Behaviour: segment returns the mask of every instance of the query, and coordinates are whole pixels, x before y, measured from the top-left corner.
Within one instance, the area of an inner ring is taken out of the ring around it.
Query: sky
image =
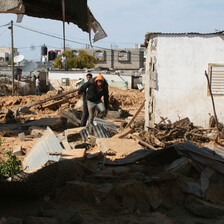
[[[105,0],[88,0],[88,4],[94,16],[98,20],[108,36],[94,44],[94,48],[100,47],[107,48],[131,48],[144,43],[145,35],[148,32],[182,33],[188,32],[211,33],[224,30],[224,0]],[[44,43],[48,48],[48,50],[55,49],[61,49],[63,46],[63,41],[39,34],[14,26],[14,46],[20,53],[24,55],[27,60],[40,60],[41,47]],[[23,21],[19,25],[49,34],[56,35],[62,37],[62,22],[53,20],[36,18],[24,16]],[[89,34],[83,31],[74,24],[66,24],[66,38],[80,43],[66,42],[66,47],[75,48],[85,48],[89,43]],[[12,14],[0,14],[0,47],[1,46],[11,47],[11,39],[10,30],[6,27],[1,27],[13,20],[16,25],[16,15]]]

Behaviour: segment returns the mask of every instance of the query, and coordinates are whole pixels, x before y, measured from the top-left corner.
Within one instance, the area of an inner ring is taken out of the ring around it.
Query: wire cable
[[[8,24],[2,25],[1,24],[0,28],[10,25],[10,23],[6,23]]]
[[[62,40],[64,39],[62,37],[51,34],[49,34],[45,32],[35,30],[31,28],[25,27],[20,25],[14,24],[14,26],[27,30],[33,32],[43,35],[54,38]],[[107,48],[102,47],[95,45],[92,46],[95,48],[105,50],[113,50],[115,52],[120,52],[120,50],[118,50]],[[83,43],[75,41],[69,39],[65,39],[65,41],[78,44],[85,46],[88,44],[84,43]],[[140,54],[138,53],[132,53],[132,56],[140,56]]]

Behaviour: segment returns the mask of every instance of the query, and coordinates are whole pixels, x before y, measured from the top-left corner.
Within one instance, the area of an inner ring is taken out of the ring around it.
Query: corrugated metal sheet
[[[94,117],[94,123],[96,124],[100,124],[103,125],[108,131],[110,129],[116,132],[117,132],[117,128],[113,122],[104,120],[96,117],[95,119]]]
[[[105,126],[101,124],[96,124],[98,125],[94,125],[93,128],[93,133],[92,135],[98,138],[108,138],[110,137],[109,133],[105,127]],[[89,127],[87,127],[81,131],[80,134],[83,139],[87,139],[89,134]]]
[[[61,154],[57,155],[53,154],[54,153],[60,153],[64,150],[63,149],[54,133],[53,132],[48,126],[47,129],[42,136],[33,147],[25,158],[23,164],[24,169],[34,169],[44,165],[46,162],[51,161],[59,161]],[[48,153],[52,152],[52,154]]]
[[[223,95],[224,93],[224,65],[220,65],[218,66],[212,66],[211,69],[211,89],[213,94],[218,95]]]
[[[113,122],[104,120],[99,118],[94,118],[93,134],[92,135],[99,138],[109,138],[111,137],[109,133],[110,129],[111,130],[115,133],[117,133],[117,128]],[[81,131],[80,134],[83,139],[84,139],[88,138],[89,132],[89,128],[87,127]]]

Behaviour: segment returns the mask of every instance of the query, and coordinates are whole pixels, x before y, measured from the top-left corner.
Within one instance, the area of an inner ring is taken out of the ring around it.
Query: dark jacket
[[[104,96],[104,100],[105,108],[108,109],[109,105],[109,99],[108,84],[105,79],[102,87],[98,93],[95,82],[96,77],[85,83],[79,88],[78,92],[79,94],[84,93],[84,95],[86,91],[86,98],[88,101],[95,102],[101,99],[102,96]]]

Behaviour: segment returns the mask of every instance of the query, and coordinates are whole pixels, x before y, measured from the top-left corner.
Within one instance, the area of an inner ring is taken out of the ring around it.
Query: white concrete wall
[[[75,87],[75,83],[80,79],[84,79],[86,82],[86,76],[87,72],[83,71],[60,71],[50,70],[48,75],[48,79],[50,84],[54,89],[58,89],[62,84],[61,80],[63,79],[61,78],[69,78],[70,80],[70,86]],[[107,81],[109,85],[113,86],[122,87],[124,86],[124,82],[127,82],[127,88],[130,89],[131,89],[132,81],[132,76],[130,75],[120,75],[120,78],[118,75],[114,74],[102,74]],[[94,77],[98,75],[100,73],[98,72],[92,72],[93,76]]]
[[[224,64],[224,41],[223,36],[213,35],[166,35],[164,34],[155,36],[157,40],[156,53],[156,67],[157,85],[154,91],[154,117],[156,123],[160,121],[160,116],[167,117],[173,122],[180,118],[189,117],[192,122],[196,125],[207,127],[209,120],[209,113],[213,114],[211,98],[208,94],[207,83],[204,73],[208,68],[208,63]],[[224,122],[224,96],[214,96],[218,118],[222,122]],[[149,64],[151,51],[149,50],[146,63]],[[150,81],[147,80],[146,85],[150,85]],[[150,49],[150,45],[147,47]]]

